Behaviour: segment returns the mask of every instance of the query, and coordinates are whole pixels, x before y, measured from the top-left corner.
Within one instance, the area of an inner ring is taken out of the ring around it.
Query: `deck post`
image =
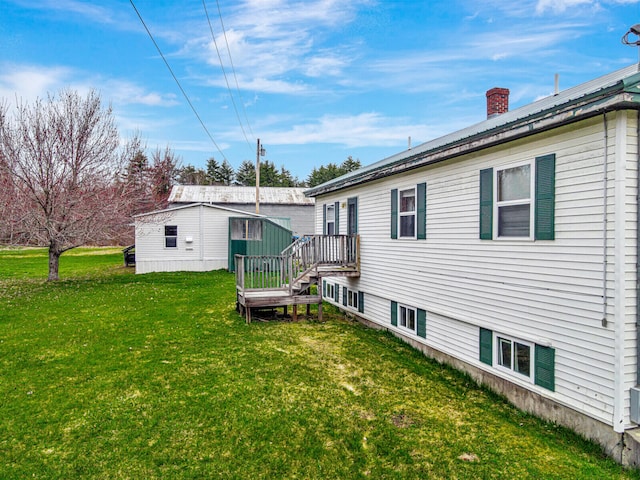
[[[296,322],[297,322],[298,319],[297,314],[297,306],[295,303],[293,306],[293,321]]]
[[[321,322],[322,320],[322,300],[321,300],[318,305],[318,321]]]

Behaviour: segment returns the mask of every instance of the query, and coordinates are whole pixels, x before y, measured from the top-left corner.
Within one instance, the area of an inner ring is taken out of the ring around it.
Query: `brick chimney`
[[[509,106],[509,89],[496,87],[486,91],[487,105],[487,118],[491,118],[497,115],[508,112]]]

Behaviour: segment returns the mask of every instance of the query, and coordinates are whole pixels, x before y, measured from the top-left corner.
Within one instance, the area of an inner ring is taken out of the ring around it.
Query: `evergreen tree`
[[[220,164],[216,161],[214,157],[210,157],[207,161],[206,166],[206,178],[205,182],[209,185],[213,185],[221,183],[220,178],[220,168],[221,168]]]
[[[244,160],[240,165],[236,173],[235,178],[238,183],[243,186],[255,186],[256,181],[255,174],[255,168],[253,163],[248,160]]]
[[[235,172],[233,168],[226,159],[225,159],[220,167],[218,171],[219,172],[218,181],[223,185],[227,186],[232,185],[235,178]]]
[[[179,169],[177,175],[178,183],[182,185],[202,185],[206,183],[207,173],[202,169],[198,169],[193,166],[189,164]]]

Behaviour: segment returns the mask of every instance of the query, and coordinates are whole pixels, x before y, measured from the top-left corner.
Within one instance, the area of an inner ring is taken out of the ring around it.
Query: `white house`
[[[314,199],[305,196],[303,188],[275,187],[260,187],[259,192],[258,214],[274,217],[290,218],[293,234],[297,236],[313,233],[315,225],[314,213],[315,215]],[[173,187],[168,200],[170,205],[175,206],[196,203],[204,203],[221,206],[250,213],[256,213],[256,188],[239,186],[179,185]]]
[[[426,354],[470,373],[476,380],[501,393],[519,407],[569,427],[601,443],[609,454],[623,463],[638,464],[636,434],[640,418],[638,324],[639,150],[640,75],[637,64],[512,111],[504,111],[506,89],[488,91],[488,120],[407,150],[305,192],[316,199],[316,233],[360,234],[360,278],[323,278],[324,298],[372,326],[389,330]]]
[[[228,208],[200,203],[176,207],[137,215],[135,221],[136,273],[179,271],[207,271],[219,269],[233,269],[233,253],[278,253],[291,243],[291,231],[288,219],[269,218],[262,215],[253,214]]]

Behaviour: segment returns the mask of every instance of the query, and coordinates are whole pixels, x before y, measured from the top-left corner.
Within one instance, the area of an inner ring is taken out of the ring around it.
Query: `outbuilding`
[[[224,207],[248,213],[258,213],[269,217],[290,218],[292,234],[300,237],[314,232],[315,200],[304,195],[304,188],[288,187],[261,187],[256,212],[256,188],[240,186],[202,185],[178,185],[173,187],[168,200],[171,207],[195,203],[202,203]]]
[[[207,271],[219,269],[234,269],[233,257],[235,253],[254,254],[252,253],[277,255],[291,243],[292,234],[288,219],[268,217],[219,206],[200,203],[197,203],[136,215],[135,223],[136,273],[183,271]]]

